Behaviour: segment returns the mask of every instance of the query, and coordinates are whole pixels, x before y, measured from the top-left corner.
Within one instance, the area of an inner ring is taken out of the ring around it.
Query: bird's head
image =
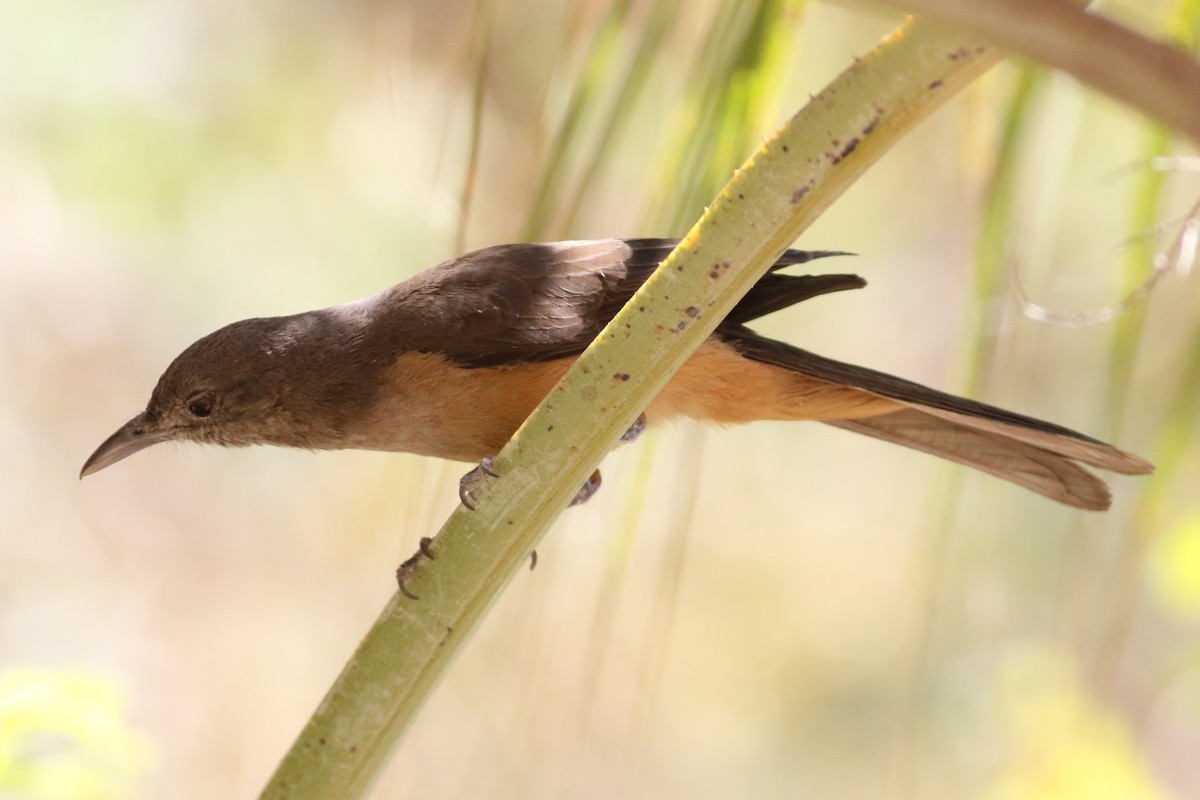
[[[273,442],[280,424],[277,418],[286,400],[286,373],[299,330],[296,317],[245,319],[222,328],[192,344],[173,361],[160,378],[145,409],[98,446],[81,470],[81,477],[94,473],[154,444],[167,441],[193,441],[235,446]]]

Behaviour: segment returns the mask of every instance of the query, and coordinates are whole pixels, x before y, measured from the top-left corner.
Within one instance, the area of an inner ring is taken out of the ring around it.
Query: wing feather
[[[533,244],[506,244],[475,251],[446,262],[373,298],[396,321],[386,329],[398,331],[403,349],[439,353],[467,366],[493,366],[517,362],[551,360],[580,354],[676,246],[677,239],[606,239]],[[863,281],[854,276],[790,276],[773,274],[777,269],[837,253],[788,250],[733,311],[730,319],[743,322],[822,293],[861,286]]]

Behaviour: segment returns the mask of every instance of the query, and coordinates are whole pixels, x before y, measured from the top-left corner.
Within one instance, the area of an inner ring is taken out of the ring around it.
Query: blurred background
[[[159,446],[79,483],[78,468],[99,442],[143,406],[162,368],[192,340],[232,320],[317,308],[372,293],[466,249],[515,240],[682,234],[756,144],[901,20],[870,3],[583,0],[442,2],[17,0],[0,12],[0,541],[0,796],[7,798],[253,798],[394,589],[393,568],[454,509],[461,466],[403,455]],[[987,476],[816,424],[766,424],[718,430],[679,424],[607,458],[604,490],[585,507],[568,510],[540,548],[539,568],[516,579],[400,746],[376,797],[1188,798],[1200,795],[1200,662],[1200,307],[1196,277],[1180,268],[1176,238],[1200,191],[1200,177],[1170,135],[1063,76],[1012,62],[992,72],[914,132],[834,205],[798,246],[852,250],[858,257],[818,266],[865,275],[867,290],[818,299],[762,322],[760,330],[824,353],[1057,421],[1156,460],[1153,478],[1113,477],[1114,507],[1106,515],[1075,512]],[[1126,0],[1103,8],[1133,26],[1195,48],[1200,2]],[[1119,305],[1158,265],[1162,276],[1143,303]]]

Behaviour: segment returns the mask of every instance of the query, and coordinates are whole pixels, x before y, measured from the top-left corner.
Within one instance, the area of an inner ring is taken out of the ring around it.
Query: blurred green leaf
[[[704,210],[704,206],[726,181],[734,169],[755,149],[757,137],[770,128],[789,45],[795,41],[795,20],[805,3],[779,0],[757,0],[753,2],[723,2],[711,20],[704,43],[696,49],[685,97],[675,112],[656,176],[656,196],[649,217],[659,221],[662,232],[679,232]]]

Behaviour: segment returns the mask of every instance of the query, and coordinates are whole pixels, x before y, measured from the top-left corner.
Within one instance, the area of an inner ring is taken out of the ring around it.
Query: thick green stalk
[[[918,21],[891,35],[814,99],[741,167],[681,244],[588,349],[494,460],[498,476],[480,487],[476,511],[456,510],[431,545],[436,560],[415,560],[407,585],[420,601],[395,595],[360,645],[264,791],[264,799],[326,800],[362,797],[430,692],[486,611],[602,457],[679,368],[776,258],[860,175],[905,132],[997,60],[994,51]]]

